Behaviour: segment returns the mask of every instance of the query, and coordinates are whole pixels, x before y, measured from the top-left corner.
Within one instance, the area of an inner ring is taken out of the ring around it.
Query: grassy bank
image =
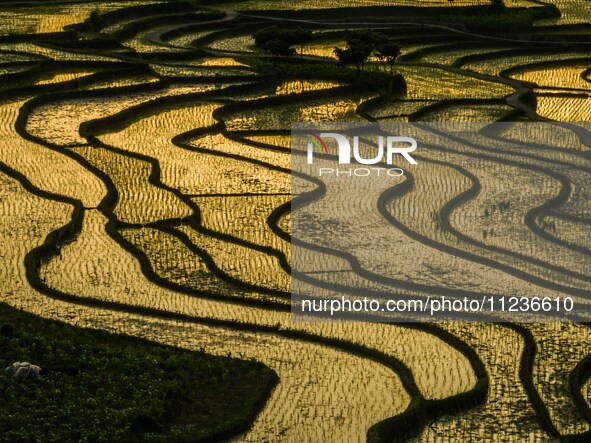
[[[260,363],[161,346],[147,341],[93,330],[82,329],[54,321],[42,319],[0,303],[0,355],[4,366],[20,361],[29,361],[43,368],[40,379],[18,381],[7,376],[2,369],[0,376],[0,433],[5,441],[93,441],[98,442],[135,441],[180,442],[211,441],[229,437],[246,430],[263,405],[277,380],[276,373]]]
[[[445,22],[464,25],[467,29],[499,32],[503,30],[519,30],[533,26],[536,21],[545,19],[561,17],[559,11],[554,7],[549,6],[544,8],[509,8],[498,11],[484,9],[476,13],[467,14],[462,12],[454,12],[447,14],[443,14],[438,18]]]

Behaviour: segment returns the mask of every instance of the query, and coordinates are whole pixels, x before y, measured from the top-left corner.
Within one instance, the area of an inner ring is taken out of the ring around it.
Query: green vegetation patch
[[[454,12],[447,14],[442,14],[439,19],[443,21],[465,25],[470,30],[496,31],[505,30],[521,30],[533,26],[536,21],[546,19],[560,17],[560,13],[557,8],[552,5],[548,5],[544,7],[518,8],[506,8],[502,7],[497,10],[492,10],[482,9],[476,13]]]
[[[143,340],[99,331],[79,328],[58,322],[42,319],[0,303],[0,354],[4,368],[17,361],[28,361],[42,367],[40,378],[19,380],[9,377],[2,367],[0,374],[0,431],[3,441],[79,441],[110,442],[123,441],[192,442],[226,438],[246,430],[260,410],[278,379],[275,373],[261,363],[211,355],[160,345]]]

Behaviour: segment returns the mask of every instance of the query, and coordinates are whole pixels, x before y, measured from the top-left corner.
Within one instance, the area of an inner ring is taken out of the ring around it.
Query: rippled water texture
[[[591,351],[586,323],[489,323],[395,324],[292,321],[290,307],[292,165],[289,133],[292,122],[432,122],[477,123],[476,130],[457,132],[453,138],[432,130],[418,157],[420,165],[394,184],[407,190],[382,200],[392,186],[367,187],[358,203],[331,190],[304,208],[319,221],[338,223],[328,198],[352,210],[349,222],[363,231],[385,232],[374,244],[353,244],[319,230],[302,253],[306,261],[322,270],[297,282],[302,293],[332,297],[376,291],[416,297],[460,293],[555,297],[570,294],[585,304],[591,294],[591,173],[589,132],[568,122],[589,122],[590,10],[588,1],[552,0],[563,15],[496,33],[458,23],[454,12],[480,5],[490,14],[489,1],[391,1],[248,0],[213,3],[203,10],[191,3],[111,2],[0,5],[0,276],[4,284],[0,300],[40,316],[206,352],[259,360],[277,372],[281,380],[251,427],[238,441],[337,442],[366,441],[370,428],[394,416],[415,424],[414,442],[546,442],[590,431],[588,376],[573,378]],[[388,86],[390,67],[376,56],[369,57],[362,74],[338,65],[333,48],[344,46],[348,29],[374,29],[389,35],[401,46],[390,91],[363,79],[379,78]],[[313,38],[291,58],[274,60],[255,46],[253,31],[272,25],[310,28]],[[438,14],[423,17],[375,6],[432,7]],[[528,122],[560,121],[550,132],[536,131]],[[508,8],[540,8],[540,3],[523,0],[506,2]],[[314,191],[319,184],[307,178],[301,192]],[[377,255],[385,240],[393,253]],[[426,424],[407,413],[429,414]]]

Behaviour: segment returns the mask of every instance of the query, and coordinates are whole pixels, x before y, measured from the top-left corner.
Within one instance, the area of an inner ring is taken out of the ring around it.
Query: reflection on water
[[[590,89],[591,84],[583,76],[583,71],[587,70],[588,64],[578,66],[572,66],[551,68],[547,67],[542,69],[530,70],[520,73],[514,74],[513,77],[517,79],[534,83],[539,86],[556,88],[571,89],[581,89],[586,90]]]
[[[542,53],[528,54],[523,51],[512,50],[517,54],[499,52],[498,54],[492,53],[484,60],[476,61],[467,61],[461,64],[463,68],[489,75],[497,75],[504,70],[519,66],[543,62],[551,62],[555,60],[565,60],[581,58],[589,55],[589,53],[584,51],[559,51],[546,54]]]
[[[74,80],[82,77],[89,76],[93,72],[86,72],[82,72],[60,73],[54,75],[50,78],[37,81],[37,84],[41,85],[46,84],[59,83]]]
[[[3,224],[2,239],[10,254],[2,258],[11,266],[4,267],[6,281],[12,282],[5,300],[18,306],[30,306],[32,312],[52,318],[64,319],[82,326],[99,327],[118,332],[123,332],[194,349],[203,349],[223,356],[230,352],[245,358],[255,358],[276,369],[283,382],[274,392],[270,402],[275,406],[265,410],[247,436],[249,440],[259,441],[262,435],[284,435],[288,441],[300,441],[303,435],[329,440],[337,424],[343,439],[363,440],[364,432],[358,433],[377,420],[400,412],[408,400],[396,376],[380,365],[322,346],[269,334],[249,333],[192,324],[173,323],[126,314],[102,316],[91,308],[68,309],[69,304],[49,299],[39,300],[42,296],[28,287],[23,276],[22,257],[30,248],[40,243],[47,231],[65,223],[69,214],[64,210],[61,220],[55,217],[61,211],[49,207],[47,202],[26,192],[13,180],[4,177],[2,207],[16,218],[24,218],[18,209],[26,211],[31,222],[26,230],[22,224],[17,232],[9,232]],[[116,301],[130,304],[157,305],[164,309],[178,312],[180,305],[170,298],[181,296],[146,282],[135,259],[119,247],[104,231],[105,218],[96,211],[87,211],[81,233],[74,242],[63,246],[61,256],[44,265],[41,274],[48,285],[79,296],[103,299],[116,294]],[[353,340],[371,346],[385,346],[384,352],[398,353],[406,347],[405,359],[414,354],[418,374],[423,372],[420,362],[434,352],[445,352],[448,370],[454,352],[428,334],[387,325],[374,325],[376,330],[363,339],[366,325],[310,324],[310,331],[320,335]],[[288,326],[289,315],[258,312],[254,309],[226,308],[224,304],[185,297],[190,311],[203,315],[205,306],[218,306],[211,317],[271,323],[280,322]],[[417,380],[429,396],[445,396],[469,387],[473,380],[464,360],[457,357],[455,370],[461,372],[452,379],[465,381],[451,392],[438,392],[444,384],[438,383],[437,374],[444,372],[431,369]],[[291,413],[275,415],[277,408]],[[289,325],[307,330],[307,325]],[[235,317],[242,310],[247,317]]]
[[[24,139],[17,132],[14,126],[20,109],[24,102],[20,101],[0,105],[0,115],[2,115],[2,125],[0,125],[0,157],[2,162],[24,174],[35,186],[52,193],[66,195],[78,199],[87,207],[97,207],[106,192],[103,182],[74,159]],[[48,170],[47,165],[51,165],[52,170]]]
[[[221,3],[223,7],[239,10],[260,10],[293,9],[297,10],[304,9],[313,9],[336,8],[345,6],[350,7],[379,6],[387,5],[390,6],[398,5],[403,6],[416,6],[416,2],[409,0],[397,0],[389,2],[385,2],[382,0],[349,0],[345,2],[332,0],[328,1],[310,0],[300,0],[286,4],[280,0],[242,0],[238,2]],[[440,7],[449,6],[448,0],[426,0],[420,2],[421,6],[433,6]],[[457,0],[457,6],[481,5],[486,3],[483,0]]]
[[[559,96],[555,97],[550,95],[538,97],[536,112],[541,116],[547,118],[557,118],[563,121],[581,122],[582,121],[591,121],[591,101],[589,96],[585,95],[577,95],[573,94],[570,96]]]
[[[260,62],[251,32],[276,21],[226,12],[224,18],[192,26],[195,17],[138,10],[97,21],[99,14],[137,4],[103,2],[88,4],[0,6],[0,35],[30,33],[26,38],[5,38],[0,43],[0,76],[4,76],[0,109],[0,162],[29,180],[19,184],[10,170],[0,175],[0,276],[5,285],[1,300],[42,316],[218,354],[258,359],[276,371],[282,379],[252,427],[241,439],[248,441],[365,441],[367,430],[379,421],[403,412],[411,399],[397,373],[363,354],[346,352],[327,338],[353,343],[398,359],[408,368],[424,398],[442,399],[471,390],[477,382],[473,365],[464,354],[424,326],[292,321],[289,311],[291,245],[281,232],[291,232],[291,214],[274,215],[291,200],[290,122],[385,120],[383,121],[480,122],[482,131],[456,134],[466,142],[460,147],[442,135],[430,134],[430,146],[420,150],[420,167],[412,170],[412,189],[388,201],[384,209],[405,229],[394,227],[376,209],[378,197],[389,187],[366,189],[354,224],[387,233],[372,245],[352,245],[319,231],[313,243],[349,252],[358,266],[329,250],[304,249],[304,261],[323,270],[298,285],[302,292],[337,297],[356,288],[422,298],[445,290],[555,297],[561,292],[553,286],[589,291],[590,170],[585,133],[565,126],[553,128],[552,135],[515,124],[487,133],[486,123],[509,118],[589,121],[587,60],[589,49],[578,44],[588,31],[561,27],[524,31],[509,39],[499,33],[496,44],[446,22],[395,26],[373,17],[363,25],[376,27],[399,40],[406,62],[395,63],[394,71],[405,78],[406,92],[388,97],[379,89],[345,91],[340,67],[334,65],[334,46],[343,46],[347,25],[318,23],[332,20],[321,11],[307,24],[320,39],[303,47],[297,64],[323,63],[323,68],[301,80],[279,62],[280,76],[269,75],[270,64]],[[423,442],[488,441],[553,441],[544,431],[519,372],[527,338],[504,324],[444,324],[439,326],[473,350],[484,363],[490,382],[486,403],[434,421],[415,439]],[[570,397],[569,374],[590,351],[588,327],[567,323],[522,325],[531,332],[538,350],[530,377],[553,423],[561,434],[580,434],[590,427]],[[84,205],[80,231],[59,243],[59,254],[44,259],[36,270],[44,285],[64,294],[61,301],[31,288],[25,273],[25,256],[75,217],[69,198]],[[327,8],[384,4],[376,0],[341,2],[251,0],[214,5],[224,11]],[[556,0],[564,15],[553,23],[588,21],[588,8],[579,1]],[[319,220],[335,218],[325,203],[335,193],[331,190],[306,208]],[[87,25],[49,40],[35,34],[58,31],[89,18]],[[520,39],[560,38],[560,45],[526,46],[514,41]],[[434,0],[421,6],[465,6],[490,2]],[[477,184],[478,192],[456,205],[447,215],[443,209]],[[376,75],[390,68],[375,57],[364,68]],[[494,267],[451,253],[452,249],[490,260]],[[385,241],[394,250],[387,258],[376,255]],[[162,319],[158,310],[186,316],[181,320]],[[306,340],[286,336],[285,331],[310,334]],[[122,310],[114,311],[99,303],[122,303]],[[205,36],[205,43],[193,51],[190,43]],[[504,272],[507,265],[528,276]],[[509,78],[501,71],[518,66]],[[211,320],[227,322],[224,327],[211,325]],[[548,209],[547,204],[564,196],[563,200]],[[81,133],[81,124],[95,122]],[[528,214],[546,207],[530,220]],[[417,5],[401,0],[390,4]],[[317,186],[308,181],[305,192]]]
[[[538,344],[539,355],[534,369],[535,379],[537,383],[536,387],[543,400],[547,404],[551,418],[561,433],[566,434],[575,434],[584,432],[589,429],[589,424],[584,418],[573,403],[570,395],[569,378],[571,372],[580,361],[591,352],[589,336],[591,331],[587,326],[566,323],[534,324],[531,329]]]
[[[74,145],[85,144],[86,140],[79,134],[79,128],[82,122],[103,118],[160,97],[177,96],[213,90],[216,86],[212,84],[200,84],[188,85],[177,85],[152,92],[143,92],[127,94],[116,94],[110,97],[93,97],[81,99],[62,100],[37,107],[29,116],[27,122],[27,128],[30,133],[53,144],[64,145]],[[211,121],[210,113],[205,112],[198,115]]]
[[[61,32],[68,25],[79,23],[83,21],[89,17],[92,11],[96,11],[105,12],[115,10],[127,6],[137,5],[137,2],[112,2],[108,1],[104,2],[98,2],[86,3],[82,2],[70,5],[66,4],[45,4],[42,6],[22,4],[18,9],[10,5],[4,6],[0,5],[0,14],[3,18],[0,22],[0,35],[13,34],[27,34]],[[148,4],[153,2],[142,2]]]
[[[426,428],[424,433],[420,438],[413,441],[436,443],[447,440],[450,435],[449,441],[487,441],[498,443],[506,441],[525,442],[557,442],[541,430],[533,409],[529,406],[528,399],[519,379],[519,357],[524,348],[519,335],[505,327],[493,324],[480,325],[468,324],[448,324],[446,328],[460,337],[476,350],[484,361],[491,381],[486,405],[478,407],[456,419],[445,418]]]

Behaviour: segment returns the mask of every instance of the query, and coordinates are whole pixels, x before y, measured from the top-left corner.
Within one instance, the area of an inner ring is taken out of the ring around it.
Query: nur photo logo
[[[368,166],[383,164],[392,166],[397,155],[405,159],[409,164],[416,165],[416,160],[411,156],[411,152],[415,151],[418,145],[415,138],[403,136],[387,136],[379,135],[362,140],[358,135],[349,136],[338,132],[322,132],[318,134],[307,131],[307,164],[312,166],[316,155],[330,155],[332,150],[328,147],[336,144],[336,154],[338,158],[338,165],[349,165],[353,163]],[[374,175],[402,176],[404,172],[401,168],[395,167],[351,168],[323,167],[318,168],[318,176],[332,175],[339,176],[360,177]]]

